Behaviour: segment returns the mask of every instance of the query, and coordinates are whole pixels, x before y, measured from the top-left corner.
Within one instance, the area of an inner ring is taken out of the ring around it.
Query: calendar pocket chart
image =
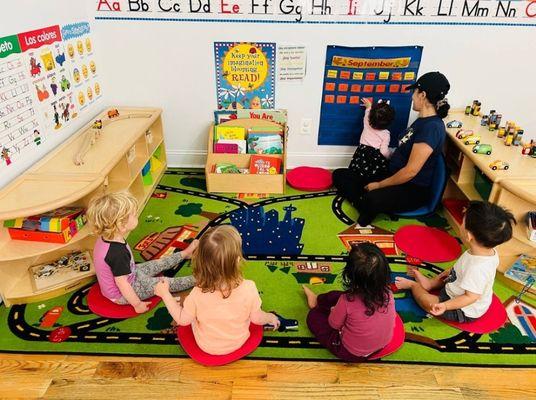
[[[353,47],[328,46],[327,51],[321,105],[318,145],[357,145],[363,128],[363,119],[365,109],[362,105],[362,99],[368,99],[374,102],[381,100],[389,102],[396,112],[395,120],[389,129],[391,133],[391,144],[395,145],[399,133],[403,132],[407,126],[411,104],[411,91],[407,88],[416,81],[422,53],[422,47],[418,46],[390,47]]]

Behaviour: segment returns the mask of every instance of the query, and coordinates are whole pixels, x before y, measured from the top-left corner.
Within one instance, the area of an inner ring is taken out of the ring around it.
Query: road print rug
[[[199,170],[169,169],[141,214],[138,227],[128,238],[137,262],[157,258],[181,249],[210,226],[230,223],[237,227],[244,239],[244,251],[247,261],[244,271],[245,277],[256,282],[266,311],[274,311],[286,319],[297,320],[298,326],[283,332],[266,331],[260,347],[247,358],[254,359],[336,361],[333,356],[316,342],[306,326],[307,306],[301,285],[308,284],[317,294],[341,288],[339,274],[343,266],[348,243],[364,240],[373,241],[383,248],[389,258],[394,277],[406,273],[406,257],[393,245],[392,234],[399,228],[410,223],[443,228],[453,233],[440,212],[428,218],[394,220],[382,214],[376,219],[372,231],[355,230],[356,211],[332,191],[313,193],[301,192],[288,187],[284,195],[220,195],[207,193],[203,172]],[[90,285],[60,297],[35,303],[0,308],[0,351],[21,353],[106,354],[145,356],[186,357],[177,341],[171,317],[162,303],[150,312],[126,320],[102,318],[89,312],[86,299]],[[462,332],[426,315],[407,292],[395,293],[396,308],[404,322],[406,337],[403,347],[381,362],[465,365],[532,366],[536,365],[536,344],[534,320],[535,302],[523,296],[521,304],[515,302],[516,292],[497,281],[493,290],[507,308],[509,319],[506,325],[498,331],[484,335]],[[454,263],[439,264],[421,263],[420,268],[427,276],[433,276]],[[191,262],[184,262],[168,275],[191,275]]]

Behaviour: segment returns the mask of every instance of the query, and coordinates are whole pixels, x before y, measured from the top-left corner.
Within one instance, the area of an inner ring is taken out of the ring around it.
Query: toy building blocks
[[[479,144],[481,139],[482,138],[478,135],[472,135],[465,138],[464,143],[466,145],[475,144]]]
[[[501,160],[495,160],[494,162],[490,163],[489,167],[493,170],[508,170],[509,168],[509,163],[506,162]]]
[[[457,120],[454,120],[447,123],[447,128],[460,128],[464,125],[463,124],[461,121]]]
[[[489,144],[484,144],[478,143],[480,144],[477,144],[473,147],[472,152],[476,154],[485,154],[490,155],[492,152],[492,146]]]

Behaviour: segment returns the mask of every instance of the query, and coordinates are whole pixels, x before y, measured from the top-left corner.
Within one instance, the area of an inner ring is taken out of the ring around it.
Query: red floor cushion
[[[492,302],[487,312],[475,321],[462,323],[443,319],[439,317],[438,319],[450,326],[454,327],[463,331],[480,334],[485,334],[493,332],[501,328],[507,322],[507,314],[504,306],[498,297],[494,294],[492,298]]]
[[[177,335],[180,343],[185,352],[194,360],[199,363],[206,366],[221,366],[238,360],[253,352],[261,343],[263,335],[263,327],[259,325],[249,324],[250,336],[242,346],[242,347],[229,354],[223,355],[212,355],[205,352],[197,345],[192,329],[191,325],[183,326],[179,326],[177,330]]]
[[[124,319],[134,317],[139,315],[131,305],[120,305],[113,302],[104,296],[101,291],[98,282],[91,287],[88,293],[87,298],[88,307],[93,313],[102,317],[118,319]],[[156,307],[159,303],[161,299],[157,296],[145,300],[151,302],[148,311]]]
[[[390,342],[379,352],[368,357],[369,360],[374,360],[382,358],[387,356],[397,351],[403,345],[405,338],[405,334],[404,325],[402,320],[398,314],[396,316],[393,336]]]
[[[287,181],[290,186],[299,190],[308,191],[320,191],[329,189],[332,185],[332,175],[330,171],[322,168],[315,167],[301,166],[293,169],[287,172]]]
[[[426,262],[435,263],[452,261],[458,258],[461,253],[461,246],[455,238],[443,230],[426,226],[410,225],[401,228],[395,233],[394,238],[397,247],[409,256]]]

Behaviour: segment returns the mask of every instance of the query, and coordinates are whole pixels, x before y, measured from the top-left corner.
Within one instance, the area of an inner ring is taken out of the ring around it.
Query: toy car
[[[464,125],[463,124],[462,122],[457,120],[453,120],[453,121],[448,122],[446,126],[448,127],[446,128],[460,128]]]
[[[479,144],[480,142],[481,137],[477,135],[472,135],[467,137],[466,136],[464,143],[465,145],[474,144]]]
[[[488,144],[484,144],[478,143],[480,144],[477,144],[473,147],[472,152],[476,154],[485,154],[490,155],[492,152],[492,146]]]
[[[465,130],[461,129],[456,133],[456,137],[459,139],[463,139],[474,134],[474,131],[472,130]]]
[[[489,165],[492,170],[508,170],[509,168],[509,163],[500,160],[496,160]]]
[[[103,125],[102,122],[102,120],[98,119],[96,120],[95,120],[92,126],[93,129],[102,129]]]
[[[113,109],[109,110],[107,114],[110,119],[114,118],[119,116],[119,111],[116,109]]]

